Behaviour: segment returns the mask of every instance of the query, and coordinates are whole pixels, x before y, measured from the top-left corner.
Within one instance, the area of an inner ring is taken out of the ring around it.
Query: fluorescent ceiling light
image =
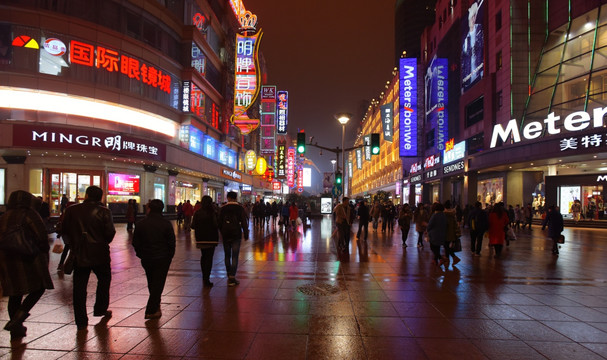
[[[172,137],[176,135],[177,124],[173,120],[148,112],[117,104],[95,99],[45,91],[0,86],[0,108],[6,108],[52,112],[87,117],[124,124],[146,129]]]

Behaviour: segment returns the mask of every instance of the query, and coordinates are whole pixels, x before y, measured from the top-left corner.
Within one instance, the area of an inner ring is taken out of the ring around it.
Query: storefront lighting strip
[[[64,94],[37,90],[0,86],[0,108],[18,109],[61,113],[92,118],[119,123],[146,129],[172,137],[176,135],[177,130],[176,123],[169,119],[144,111],[95,99]]]

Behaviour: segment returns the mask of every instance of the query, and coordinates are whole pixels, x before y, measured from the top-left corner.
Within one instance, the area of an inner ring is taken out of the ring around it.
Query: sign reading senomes
[[[417,156],[417,63],[416,58],[401,58],[399,65],[399,79],[400,83],[399,96],[400,111],[399,140],[399,155],[402,157],[413,157]]]

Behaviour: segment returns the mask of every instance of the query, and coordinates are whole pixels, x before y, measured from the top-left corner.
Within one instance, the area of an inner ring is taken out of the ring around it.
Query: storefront
[[[202,188],[201,183],[192,181],[179,180],[175,182],[175,205],[178,205],[180,203],[184,203],[188,200],[193,204],[202,199],[202,194],[201,190]]]
[[[581,214],[580,218],[587,220],[599,220],[604,219],[605,210],[604,201],[607,188],[607,175],[599,174],[581,175],[545,176],[546,192],[546,198],[549,202],[548,205],[556,204],[565,218],[573,218],[573,206],[576,202],[579,206]]]
[[[443,175],[439,172],[441,163],[441,159],[440,155],[433,155],[428,157],[424,161],[424,194],[423,198],[425,203],[429,203],[442,202],[441,197],[441,180],[440,175]]]

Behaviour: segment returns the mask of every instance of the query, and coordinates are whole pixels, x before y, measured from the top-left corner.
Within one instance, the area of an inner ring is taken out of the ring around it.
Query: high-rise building
[[[407,53],[407,57],[419,58],[421,54],[421,50],[419,38],[425,27],[433,23],[435,16],[435,8],[436,0],[396,0],[395,7],[395,65],[405,50]]]

